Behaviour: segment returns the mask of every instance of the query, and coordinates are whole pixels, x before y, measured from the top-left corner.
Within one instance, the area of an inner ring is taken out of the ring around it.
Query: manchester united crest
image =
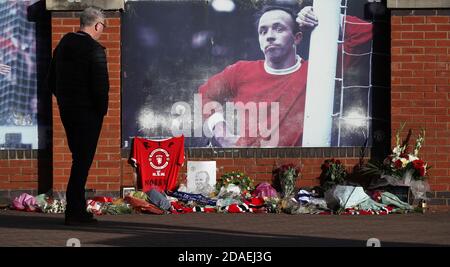
[[[161,171],[168,166],[170,158],[169,153],[165,150],[161,148],[160,148],[153,150],[150,154],[148,159],[152,168],[156,170],[156,172],[152,174],[155,176],[165,176],[165,173]]]

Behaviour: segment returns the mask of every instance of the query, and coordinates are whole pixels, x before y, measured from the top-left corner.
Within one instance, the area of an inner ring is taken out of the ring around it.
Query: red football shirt
[[[137,169],[138,174],[141,178],[142,184],[142,190],[145,192],[156,186],[165,191],[168,190],[173,191],[176,189],[177,177],[180,167],[184,164],[184,136],[183,136],[162,140],[152,140],[136,137],[134,139],[132,150],[131,159]]]

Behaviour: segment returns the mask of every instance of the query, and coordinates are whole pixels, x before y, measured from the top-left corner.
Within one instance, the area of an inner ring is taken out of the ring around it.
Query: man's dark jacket
[[[109,84],[105,48],[85,32],[79,31],[79,32],[66,34],[61,40],[54,51],[48,78],[49,88],[56,97],[60,108],[73,110],[82,109],[92,109],[97,111],[102,115],[107,114]]]

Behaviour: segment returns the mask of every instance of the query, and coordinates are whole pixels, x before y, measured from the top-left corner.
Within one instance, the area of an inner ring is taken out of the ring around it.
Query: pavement
[[[99,224],[84,226],[64,226],[62,214],[49,214],[4,210],[0,210],[0,246],[64,247],[69,239],[79,240],[81,246],[122,247],[137,247],[141,246],[152,247],[295,247],[340,246],[365,247],[369,238],[377,238],[382,246],[450,246],[450,212],[420,214],[419,213],[363,216],[333,215],[299,215],[277,214],[206,214],[202,213],[159,215],[139,214],[98,216]]]

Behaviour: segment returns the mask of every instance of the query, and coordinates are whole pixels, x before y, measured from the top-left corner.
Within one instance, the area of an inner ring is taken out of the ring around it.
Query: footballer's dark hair
[[[292,20],[292,30],[294,34],[301,31],[301,30],[296,20],[297,15],[293,9],[289,7],[277,5],[265,5],[256,13],[255,14],[255,25],[257,30],[258,28],[259,22],[262,16],[266,13],[270,11],[276,10],[280,10],[285,12],[290,15],[290,16]]]

